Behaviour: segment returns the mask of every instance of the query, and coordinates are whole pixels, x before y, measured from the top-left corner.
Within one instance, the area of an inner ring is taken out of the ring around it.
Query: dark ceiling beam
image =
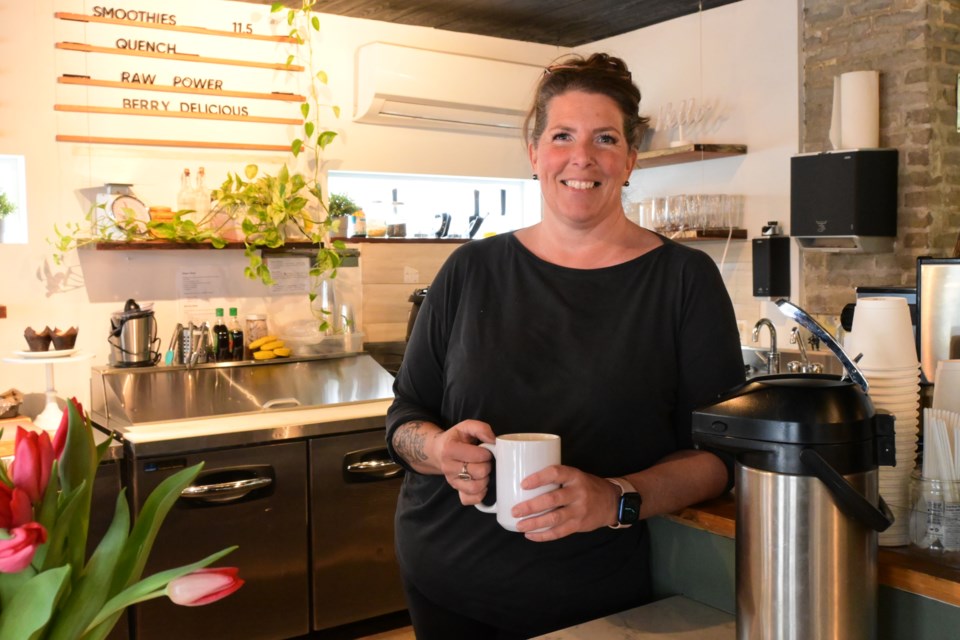
[[[576,47],[698,12],[733,3],[738,0],[320,0],[313,9],[321,13],[410,25],[565,47]],[[285,5],[295,9],[301,6],[300,0],[284,0]],[[247,0],[259,4],[271,5],[273,0]]]

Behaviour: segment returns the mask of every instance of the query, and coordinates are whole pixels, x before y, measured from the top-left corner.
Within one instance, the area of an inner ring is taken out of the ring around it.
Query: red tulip
[[[18,426],[15,444],[14,459],[10,466],[11,478],[15,486],[23,489],[34,504],[39,502],[48,483],[54,458],[53,448],[49,436],[46,432],[39,433],[26,430]]]
[[[62,454],[65,444],[69,427],[69,416],[70,414],[69,407],[65,407],[62,416],[60,424],[55,434],[52,445],[55,458],[59,460]],[[73,404],[82,419],[84,419],[84,415],[82,406],[75,397],[68,400],[68,402]]]
[[[18,527],[14,527],[7,535],[0,531],[0,572],[7,573],[17,573],[30,565],[36,551],[37,547],[45,543],[47,536],[46,531],[39,523],[31,522]]]
[[[224,567],[222,568],[203,568],[173,580],[167,585],[166,593],[170,600],[176,604],[184,606],[201,606],[217,601],[231,594],[237,590],[244,584],[244,580],[237,577],[238,571],[237,567]]]
[[[11,529],[30,522],[33,518],[31,501],[26,493],[18,487],[12,489],[0,481],[0,529]]]

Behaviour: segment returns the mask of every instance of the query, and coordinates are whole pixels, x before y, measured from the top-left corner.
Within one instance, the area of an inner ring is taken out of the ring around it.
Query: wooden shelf
[[[122,89],[192,94],[226,97],[294,102],[302,102],[306,100],[305,96],[297,94],[280,92],[269,93],[177,87],[170,85],[161,85],[94,79],[87,76],[65,74],[58,77],[58,83],[67,84]]]
[[[56,12],[55,17],[59,19],[74,21],[118,25],[128,27],[136,27],[217,36],[299,44],[296,39],[290,36],[265,35],[235,32],[183,25],[164,24],[148,22],[125,20],[114,18],[64,12]]]
[[[86,246],[99,251],[158,251],[181,250],[217,250],[210,242],[177,242],[159,239],[157,240],[144,240],[127,242],[119,241],[99,241]],[[315,252],[321,247],[317,244],[307,241],[289,241],[277,248],[259,247],[265,253],[302,253],[307,250]],[[232,242],[221,248],[225,250],[246,250],[246,245],[241,242]],[[344,257],[358,256],[360,250],[352,247],[337,251]]]
[[[304,67],[300,65],[277,63],[268,63],[253,61],[201,56],[197,54],[166,53],[109,47],[103,47],[71,42],[58,42],[54,44],[57,49],[89,53],[99,53],[170,60],[226,65],[299,72],[304,71]]]
[[[75,105],[55,104],[53,108],[57,111],[120,115],[129,115],[174,118],[250,122],[291,125],[303,125],[303,119],[259,116],[248,116],[162,110],[154,109],[140,109],[82,105]]]
[[[55,139],[59,142],[66,142],[96,144],[103,144],[184,148],[214,149],[247,150],[270,152],[290,152],[290,145],[277,145],[246,143],[199,141],[128,138],[85,136],[58,134]]]
[[[639,154],[635,165],[637,169],[651,168],[742,155],[747,153],[747,145],[733,144],[710,144],[693,143],[679,147],[674,147],[643,152]]]
[[[718,228],[716,229],[699,229],[684,232],[675,236],[664,234],[671,239],[678,242],[725,241],[728,239],[737,240],[745,240],[747,237],[747,230],[742,228],[726,229]]]

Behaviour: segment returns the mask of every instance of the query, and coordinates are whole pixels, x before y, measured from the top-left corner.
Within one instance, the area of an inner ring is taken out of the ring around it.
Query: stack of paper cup
[[[853,358],[862,353],[858,365],[870,386],[869,395],[876,409],[890,412],[895,417],[896,451],[896,466],[879,468],[879,486],[881,494],[890,506],[896,518],[894,525],[879,535],[879,543],[884,546],[906,545],[909,540],[909,494],[910,476],[915,467],[919,422],[920,371],[907,299],[896,297],[858,298],[854,315],[852,330],[845,341],[844,350]]]

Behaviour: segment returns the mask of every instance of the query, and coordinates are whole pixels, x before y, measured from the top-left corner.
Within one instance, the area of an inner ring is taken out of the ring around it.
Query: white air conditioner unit
[[[369,123],[476,132],[498,135],[517,135],[533,95],[534,87],[543,68],[538,66],[375,42],[359,47],[357,57],[356,104],[353,121]]]

